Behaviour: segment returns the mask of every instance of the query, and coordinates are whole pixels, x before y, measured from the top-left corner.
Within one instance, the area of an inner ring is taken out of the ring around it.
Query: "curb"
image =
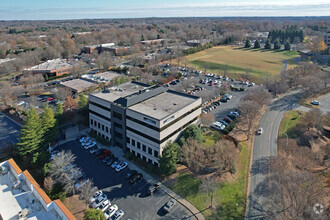
[[[0,114],[4,115],[6,118],[10,120],[16,124],[20,127],[22,127],[22,125],[17,122],[5,114],[1,112],[0,113]]]

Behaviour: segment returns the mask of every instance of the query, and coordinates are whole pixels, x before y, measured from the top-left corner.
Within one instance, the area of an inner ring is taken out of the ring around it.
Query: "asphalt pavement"
[[[268,109],[262,117],[259,123],[259,127],[263,127],[263,134],[255,136],[254,141],[252,156],[252,161],[250,173],[249,192],[248,202],[247,219],[260,219],[263,217],[263,213],[259,210],[262,210],[263,196],[263,183],[269,173],[268,167],[268,163],[270,158],[277,155],[277,139],[279,130],[279,126],[282,118],[286,111],[298,108],[300,106],[296,103],[303,95],[303,91],[293,91],[280,98],[273,100]]]
[[[15,144],[19,141],[18,136],[19,133],[21,128],[18,124],[11,119],[7,117],[7,116],[0,112],[0,148],[6,146],[13,144]]]

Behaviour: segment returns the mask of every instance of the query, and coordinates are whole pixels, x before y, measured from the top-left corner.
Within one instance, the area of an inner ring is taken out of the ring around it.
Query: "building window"
[[[144,122],[150,123],[148,124],[156,125],[156,121],[152,120],[148,118],[145,117],[143,118]]]
[[[152,155],[152,150],[149,146],[148,148],[148,154],[151,155]]]
[[[100,130],[100,123],[98,123],[98,127]]]
[[[142,149],[145,153],[146,151],[146,146],[144,145],[143,144]]]
[[[113,115],[114,117],[119,119],[122,120],[122,115],[120,113],[114,112],[113,111]]]
[[[93,119],[91,119],[90,124],[93,125]]]
[[[130,139],[131,138],[127,137],[127,143],[130,144]]]
[[[132,139],[132,146],[135,146],[135,140]]]
[[[160,153],[156,150],[154,150],[154,157],[158,158],[159,154]]]
[[[108,134],[109,129],[107,125],[106,127],[106,131]]]
[[[120,139],[122,139],[122,134],[117,132],[115,132],[115,136],[119,138]]]
[[[102,129],[104,132],[104,125],[102,123]]]
[[[118,123],[114,123],[114,126],[118,128],[122,129],[122,125]]]
[[[141,147],[141,143],[139,142],[137,142],[137,148],[140,149]]]
[[[94,122],[94,126],[96,127],[97,126],[97,122],[95,120]]]
[[[165,120],[164,121],[163,123],[164,125],[169,122],[173,120],[174,118],[174,116],[171,116],[171,117]]]

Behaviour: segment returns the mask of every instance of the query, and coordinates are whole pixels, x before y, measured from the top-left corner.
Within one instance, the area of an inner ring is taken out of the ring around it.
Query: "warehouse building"
[[[180,134],[188,125],[198,123],[201,112],[201,98],[170,90],[160,86],[152,86],[138,82],[132,81],[109,89],[104,91],[89,95],[89,105],[90,127],[94,132],[111,142],[112,145],[124,148],[145,161],[158,166],[158,158],[161,154],[163,149],[169,141],[176,141]]]

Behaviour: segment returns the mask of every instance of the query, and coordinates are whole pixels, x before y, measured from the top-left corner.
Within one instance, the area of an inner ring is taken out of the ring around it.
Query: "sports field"
[[[223,74],[225,69],[227,69],[227,75],[234,77],[238,75],[244,76],[247,72],[250,78],[254,79],[267,74],[271,76],[278,75],[283,67],[284,60],[288,60],[288,68],[291,68],[292,59],[300,55],[294,51],[277,51],[271,50],[236,47],[228,46],[218,46],[197,53],[186,56],[186,58],[190,67],[204,71],[205,67],[206,67],[207,72],[214,73]]]

